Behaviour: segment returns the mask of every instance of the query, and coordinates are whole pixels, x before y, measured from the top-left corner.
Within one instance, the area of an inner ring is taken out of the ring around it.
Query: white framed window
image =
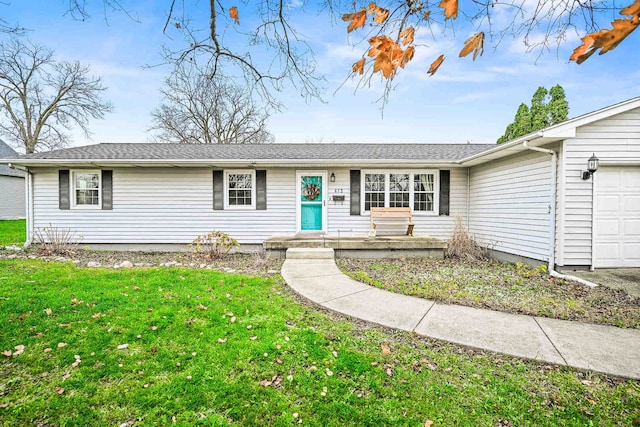
[[[234,209],[255,209],[256,191],[256,175],[254,170],[229,170],[225,172],[225,208]]]
[[[429,170],[393,170],[387,171],[363,170],[361,176],[363,193],[361,209],[363,213],[369,212],[372,207],[411,207],[415,213],[436,214],[438,208],[436,195],[438,190],[437,171]]]
[[[101,171],[97,170],[75,170],[70,173],[71,198],[72,196],[71,207],[81,209],[101,209]]]

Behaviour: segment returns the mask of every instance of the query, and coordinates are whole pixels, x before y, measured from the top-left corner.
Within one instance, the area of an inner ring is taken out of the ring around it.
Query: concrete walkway
[[[555,364],[590,370],[621,377],[640,379],[640,330],[627,329],[531,316],[513,314],[461,306],[438,304],[433,301],[393,293],[363,284],[345,276],[335,264],[333,249],[293,249],[287,249],[287,258],[282,267],[282,275],[289,286],[302,296],[322,306],[343,314],[382,325],[462,345]]]

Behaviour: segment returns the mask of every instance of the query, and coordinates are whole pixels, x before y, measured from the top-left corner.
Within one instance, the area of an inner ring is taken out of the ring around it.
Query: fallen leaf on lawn
[[[252,329],[252,325],[248,325],[247,327],[248,331],[250,329]]]
[[[393,366],[389,364],[385,364],[384,367],[385,371],[388,376],[393,376],[394,371],[393,370]]]
[[[151,326],[151,330],[155,331],[156,329],[157,331],[158,327],[154,325],[155,326]]]
[[[207,310],[207,307],[202,304],[199,304],[196,308],[200,310]]]
[[[2,403],[4,404],[0,404],[0,409],[7,409],[5,408],[9,407],[9,403]]]
[[[67,344],[63,342],[59,342],[57,345],[58,348],[62,348],[66,346]]]
[[[281,364],[284,362],[279,358],[276,358],[276,363]]]
[[[260,385],[266,387],[272,386],[277,386],[281,384],[282,380],[282,378],[281,378],[276,375],[275,375],[269,380],[264,380],[260,381]]]
[[[338,355],[337,351],[332,351],[332,354],[335,359],[336,357],[337,359]]]
[[[13,353],[11,350],[4,350],[2,353],[3,355],[7,357],[11,357]]]
[[[424,427],[432,427],[433,423],[434,422],[430,420],[426,420]]]
[[[48,308],[47,307],[44,311],[46,314],[50,316],[52,313],[52,309]]]
[[[385,355],[389,355],[392,353],[389,347],[388,343],[382,343],[381,348],[382,346],[382,354]]]
[[[99,313],[96,313],[91,316],[93,318],[91,319],[96,319],[101,317],[101,313],[97,312]]]
[[[70,378],[71,374],[70,372],[66,372],[62,377],[62,381],[64,381],[69,378]]]
[[[45,348],[44,351],[46,353],[48,353],[52,351],[52,348]]]
[[[249,338],[251,339],[249,340],[253,340],[251,341],[256,340],[257,340],[258,337],[257,336],[253,336]]]
[[[586,400],[593,405],[596,405],[597,403],[597,401],[591,397],[587,395]]]
[[[24,313],[20,314],[17,318],[20,320],[24,320],[30,315],[27,313]]]
[[[141,288],[137,286],[134,286],[133,288],[134,290],[138,290]]]
[[[326,372],[325,370],[327,376],[333,376],[334,373],[328,368],[326,368]]]
[[[218,338],[217,342],[220,343],[226,343],[227,341],[227,339]]]
[[[236,317],[234,316],[235,317],[231,317],[230,322],[231,323],[235,323],[236,321]]]
[[[592,383],[592,381],[586,380],[582,380],[582,382],[581,380],[582,384],[587,385],[591,385]]]
[[[18,356],[23,353],[24,353],[25,347],[24,345],[18,345],[14,347],[15,349],[15,350],[12,355],[13,357]]]
[[[121,344],[117,346],[117,349],[120,350],[128,348],[128,344],[126,342],[125,344]]]
[[[62,395],[65,391],[65,389],[63,388],[60,388],[56,389],[56,392],[60,395]]]

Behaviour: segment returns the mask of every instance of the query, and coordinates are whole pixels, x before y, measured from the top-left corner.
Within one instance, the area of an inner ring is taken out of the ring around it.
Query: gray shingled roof
[[[174,144],[140,143],[118,144],[104,143],[99,144],[31,154],[20,157],[24,159],[72,160],[243,160],[395,160],[456,161],[495,147],[495,144],[337,144],[333,143],[313,144],[231,144],[227,145],[215,144]]]
[[[0,159],[5,159],[18,158],[19,154],[16,152],[4,142],[0,140]],[[0,165],[0,175],[9,176],[13,176],[24,177],[24,172],[16,170],[4,165]]]

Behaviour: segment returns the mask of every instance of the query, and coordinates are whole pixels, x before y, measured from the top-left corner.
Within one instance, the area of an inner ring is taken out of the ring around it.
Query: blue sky
[[[571,32],[565,45],[539,56],[537,52],[527,53],[520,40],[506,38],[495,50],[489,39],[485,45],[485,53],[475,61],[457,56],[464,40],[475,31],[463,18],[449,23],[448,37],[434,39],[424,33],[419,35],[415,58],[394,80],[396,86],[382,116],[378,100],[383,83],[374,77],[372,86],[354,93],[352,81],[337,89],[348,75],[352,63],[360,59],[366,47],[349,47],[345,23],[337,22],[333,27],[327,15],[317,15],[310,10],[298,10],[292,22],[300,27],[315,51],[319,69],[326,77],[324,103],[316,101],[306,102],[293,88],[287,87],[279,96],[287,109],[272,115],[268,127],[278,142],[357,142],[493,143],[503,132],[521,102],[528,102],[538,86],[550,87],[559,83],[566,89],[572,117],[640,95],[640,72],[636,55],[640,48],[640,31],[631,35],[615,50],[601,56],[595,55],[580,66],[568,61],[571,51],[580,44],[578,35]],[[73,145],[104,142],[147,142],[149,138],[150,113],[160,102],[159,88],[171,69],[168,65],[144,66],[162,64],[161,45],[173,42],[161,33],[170,0],[121,0],[138,19],[137,23],[121,13],[108,13],[106,20],[100,0],[90,0],[92,18],[84,23],[65,16],[67,1],[12,0],[6,4],[0,4],[0,12],[6,21],[28,28],[30,38],[55,50],[57,58],[77,60],[90,64],[93,73],[101,75],[108,90],[104,96],[114,104],[114,111],[103,120],[91,122],[92,140],[87,140],[77,133]],[[252,5],[239,2],[224,2],[238,5],[242,25],[252,25]],[[426,75],[429,65],[441,52],[447,56],[443,65],[433,78]],[[202,10],[202,17],[207,18],[208,1],[193,1],[192,13]],[[350,37],[352,41],[358,39],[355,31]]]

